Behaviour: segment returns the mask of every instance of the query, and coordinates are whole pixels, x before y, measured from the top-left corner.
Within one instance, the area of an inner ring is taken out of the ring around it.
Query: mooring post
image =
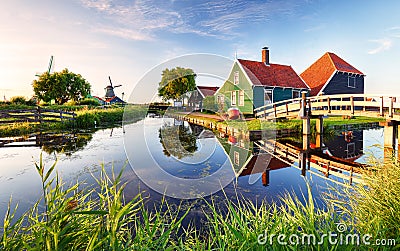
[[[395,152],[395,145],[396,141],[397,131],[398,124],[394,121],[388,121],[384,122],[379,122],[380,126],[384,126],[384,162],[391,161],[393,157],[393,153]]]
[[[316,120],[316,148],[320,148],[322,147],[323,137],[323,116],[319,116]]]

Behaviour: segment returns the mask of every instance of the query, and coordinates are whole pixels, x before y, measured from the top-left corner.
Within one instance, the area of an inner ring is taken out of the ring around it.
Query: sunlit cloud
[[[370,40],[370,42],[378,43],[379,45],[378,47],[372,50],[368,51],[368,54],[375,54],[379,53],[383,51],[389,50],[392,46],[393,45],[393,41],[391,39],[387,38],[383,38],[383,39]]]

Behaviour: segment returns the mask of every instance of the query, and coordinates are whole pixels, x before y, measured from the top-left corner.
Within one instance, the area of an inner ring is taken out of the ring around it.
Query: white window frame
[[[356,88],[356,77],[354,76],[348,76],[348,88]]]
[[[245,93],[244,95],[244,90],[239,90],[239,100],[238,104],[239,103],[238,105],[240,106],[244,106],[244,99],[245,101],[244,97]]]
[[[217,103],[220,104],[224,104],[224,97],[226,96],[222,95],[218,95],[217,98]]]
[[[235,71],[234,74],[234,82],[233,80],[234,84],[234,85],[238,85],[239,83],[239,71]]]
[[[238,166],[240,165],[240,156],[239,152],[235,151],[234,152],[234,164]]]
[[[231,104],[232,106],[236,106],[237,96],[237,95],[236,91],[232,91],[231,94]]]
[[[267,105],[273,103],[273,90],[271,89],[264,89],[264,105]],[[269,100],[266,99],[267,92],[268,93],[272,94],[271,95],[271,99]]]
[[[298,98],[302,97],[301,96],[301,92],[302,91],[293,89],[292,92],[292,97],[293,99]],[[295,95],[293,94],[298,93],[298,94],[295,98]]]

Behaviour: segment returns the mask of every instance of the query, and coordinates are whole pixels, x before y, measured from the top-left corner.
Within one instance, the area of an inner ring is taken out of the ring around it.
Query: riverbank
[[[69,187],[50,178],[56,164],[47,169],[39,162],[36,167],[43,184],[43,207],[39,207],[40,203],[35,203],[29,211],[17,220],[13,216],[13,208],[9,208],[4,218],[0,246],[1,250],[181,250],[347,250],[369,250],[378,245],[383,250],[395,250],[399,248],[400,238],[400,216],[394,212],[400,205],[398,198],[400,191],[400,165],[395,163],[375,164],[376,171],[363,174],[364,184],[345,189],[339,194],[332,188],[330,193],[324,198],[324,209],[316,207],[309,184],[303,198],[288,193],[278,202],[270,204],[264,202],[257,204],[245,199],[237,201],[232,198],[203,198],[206,202],[206,219],[201,230],[196,230],[193,226],[183,227],[182,221],[190,215],[192,208],[172,207],[168,204],[168,199],[163,199],[161,207],[152,212],[140,194],[126,202],[123,193],[125,186],[120,183],[122,173],[108,176],[103,168],[98,178],[96,187],[89,188],[80,183]],[[219,208],[217,201],[223,200],[224,209]]]
[[[124,119],[127,121],[133,121],[136,119],[144,118],[146,114],[146,107],[142,106],[129,105],[124,107],[114,107],[104,108],[85,106],[70,106],[66,107],[62,106],[55,106],[50,108],[55,109],[73,111],[76,113],[75,120],[55,122],[26,122],[18,123],[0,124],[0,137],[6,137],[26,135],[40,131],[69,130],[75,130],[88,129],[98,127],[104,127],[116,124],[121,124]]]
[[[272,122],[253,118],[244,120],[228,120],[220,115],[205,114],[197,112],[192,113],[178,112],[170,112],[168,116],[184,119],[190,122],[205,126],[211,129],[216,129],[227,128],[221,131],[231,131],[230,127],[242,131],[252,131],[254,132],[262,130],[272,130],[277,132],[276,135],[287,134],[298,134],[302,132],[302,120],[298,119],[290,120],[282,120],[282,119]],[[331,134],[333,130],[346,130],[350,128],[356,128],[364,126],[377,126],[381,122],[386,120],[383,118],[355,117],[329,116],[331,117],[324,118],[324,132],[330,134]],[[314,133],[315,129],[315,120],[311,120],[311,132]]]

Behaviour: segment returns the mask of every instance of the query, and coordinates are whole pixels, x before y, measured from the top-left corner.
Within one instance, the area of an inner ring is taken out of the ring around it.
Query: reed
[[[125,184],[121,183],[122,171],[116,174],[107,175],[103,165],[100,176],[96,178],[97,185],[93,187],[86,187],[79,183],[67,187],[55,172],[55,164],[46,169],[41,160],[35,165],[43,186],[43,198],[19,219],[14,218],[15,209],[9,207],[4,218],[0,246],[0,250],[372,250],[375,246],[360,244],[333,243],[327,238],[321,238],[325,234],[368,234],[372,236],[371,242],[377,238],[392,238],[398,245],[381,246],[379,250],[395,250],[399,248],[400,238],[400,218],[397,213],[400,208],[398,197],[400,193],[400,167],[397,163],[385,164],[376,163],[377,170],[365,174],[364,178],[368,185],[359,185],[333,192],[341,196],[328,196],[324,199],[322,207],[318,207],[312,194],[310,184],[302,196],[297,196],[292,193],[286,193],[279,201],[269,204],[264,201],[258,203],[242,198],[238,195],[234,198],[228,198],[226,194],[222,204],[220,198],[203,198],[205,205],[202,209],[206,218],[200,230],[190,225],[184,228],[181,223],[190,211],[190,207],[172,206],[164,197],[159,206],[151,209],[141,194],[128,201],[123,198]],[[286,245],[279,244],[278,239],[280,235],[286,235]],[[339,231],[338,224],[348,226],[344,229]],[[293,235],[297,236],[301,239],[288,238]],[[305,234],[306,242],[301,241]],[[309,236],[316,236],[315,240]]]

